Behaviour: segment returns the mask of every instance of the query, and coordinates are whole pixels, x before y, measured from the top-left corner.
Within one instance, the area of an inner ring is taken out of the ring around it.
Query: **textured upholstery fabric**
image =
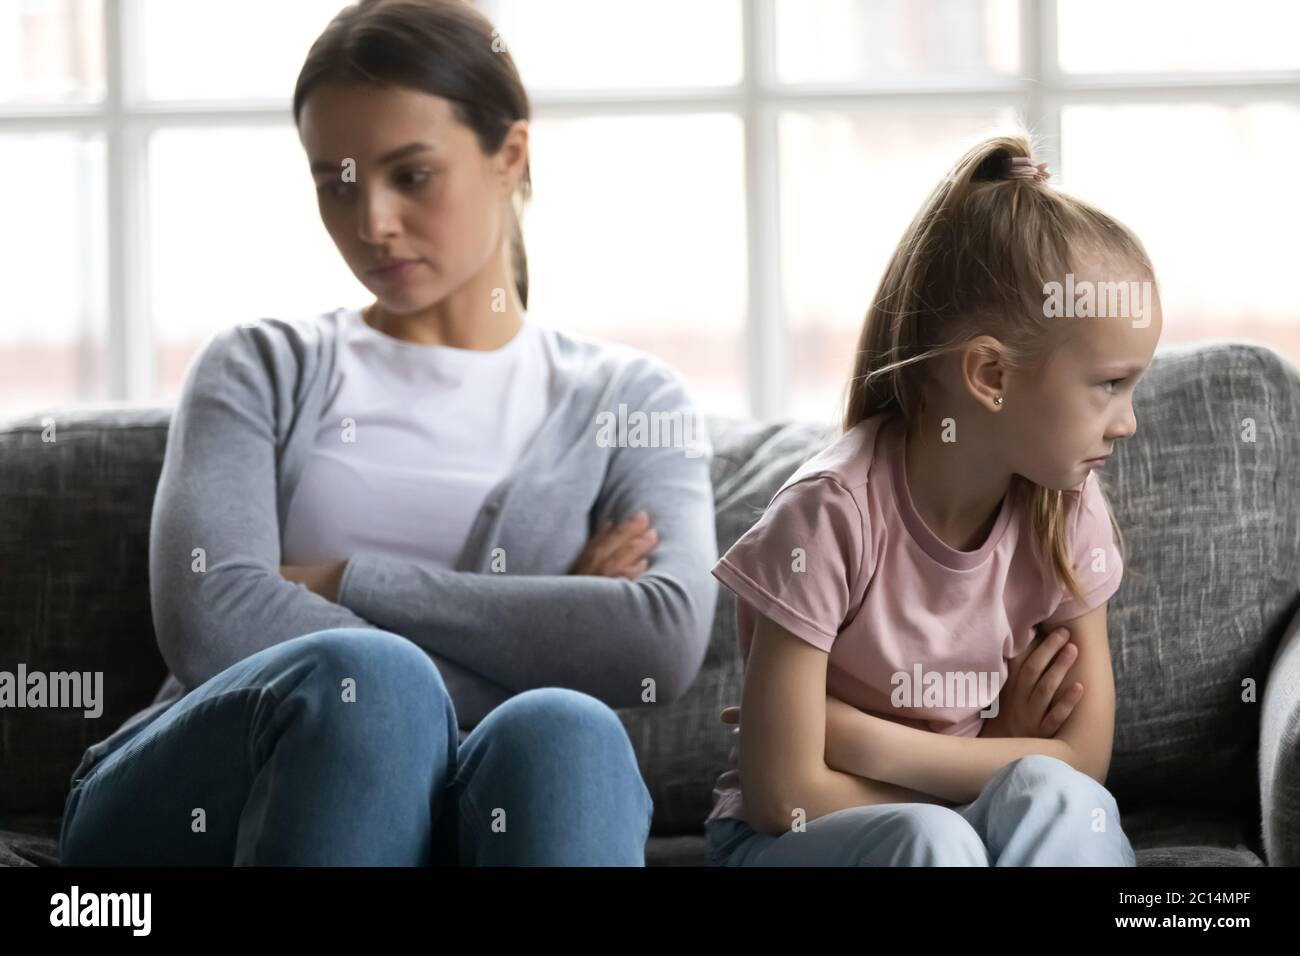
[[[1109,629],[1117,697],[1116,734],[1108,785],[1117,798],[1140,865],[1300,865],[1300,422],[1300,374],[1273,350],[1241,343],[1159,351],[1135,398],[1139,433],[1120,445],[1102,477],[1128,545],[1125,579],[1110,605]],[[48,412],[57,425],[57,441],[42,441],[42,414],[0,422],[0,669],[103,670],[105,707],[98,721],[69,710],[0,710],[0,864],[52,863],[57,822],[72,770],[85,749],[149,701],[166,671],[152,639],[146,565],[149,515],[170,416],[167,409],[116,406]],[[702,864],[701,829],[715,778],[726,766],[731,739],[716,717],[723,706],[739,702],[740,680],[733,598],[722,593],[703,670],[684,697],[658,711],[621,711],[657,807],[648,854],[650,864]],[[718,545],[723,552],[756,520],[784,479],[835,434],[830,425],[710,419]]]

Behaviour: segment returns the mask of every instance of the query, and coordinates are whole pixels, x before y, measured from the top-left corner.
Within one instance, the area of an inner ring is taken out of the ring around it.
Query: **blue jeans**
[[[1061,760],[1043,755],[1030,755],[1007,764],[991,778],[974,801],[950,807],[923,803],[895,803],[846,808],[814,819],[801,831],[792,830],[776,836],[760,833],[738,818],[717,819],[706,824],[706,840],[710,864],[719,866],[1136,866],[1135,853],[1121,828],[1118,806],[1106,787]]]
[[[495,708],[461,743],[454,708],[437,668],[423,651],[406,639],[378,629],[336,628],[301,636],[250,655],[193,690],[95,763],[71,788],[59,840],[65,865],[642,865],[654,806],[625,730],[615,712],[594,697],[564,688],[541,688],[520,693]]]

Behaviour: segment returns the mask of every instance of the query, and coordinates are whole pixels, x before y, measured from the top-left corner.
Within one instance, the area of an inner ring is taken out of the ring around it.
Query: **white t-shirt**
[[[514,338],[497,350],[482,351],[404,342],[370,327],[357,309],[341,310],[338,358],[326,395],[312,453],[290,502],[283,537],[282,564],[304,564],[345,560],[359,551],[374,551],[452,568],[488,492],[510,472],[548,414],[555,357],[554,332],[528,318]]]

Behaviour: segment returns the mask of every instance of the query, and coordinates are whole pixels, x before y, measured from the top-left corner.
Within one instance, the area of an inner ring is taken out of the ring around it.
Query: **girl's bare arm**
[[[902,786],[832,769],[826,762],[827,711],[825,689],[828,654],[766,618],[760,616],[746,666],[742,702],[744,722],[739,749],[740,776],[748,823],[759,831],[774,835],[787,831],[796,820],[810,821],[838,809],[875,804],[911,802],[943,803],[931,795]]]
[[[1011,725],[1045,727],[1038,736],[1004,736],[958,737],[915,729],[864,713],[832,696],[827,699],[827,763],[838,768],[926,791],[960,803],[973,801],[990,778],[1007,763],[1030,754],[1044,754],[1061,759],[1104,785],[1111,755],[1114,720],[1114,687],[1106,633],[1106,602],[1064,625],[1073,640],[1074,653],[1057,653],[1057,644],[1046,643],[1028,652],[1019,676],[1028,680],[1007,687],[1002,694],[1014,698],[1003,707],[1026,708],[1027,721],[1013,721]],[[1088,687],[1087,693],[1077,694],[1067,690],[1077,686]],[[1057,697],[1060,687],[1068,691]]]
[[[972,802],[995,773],[1008,763],[1028,754],[1047,754],[1072,763],[1076,759],[1072,747],[1064,740],[1049,738],[999,738],[961,737],[920,730],[867,714],[835,698],[828,698],[828,763],[901,786],[922,790],[954,803]]]

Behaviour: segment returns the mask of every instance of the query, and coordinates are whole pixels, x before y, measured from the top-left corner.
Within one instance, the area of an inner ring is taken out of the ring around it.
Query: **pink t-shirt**
[[[978,736],[982,711],[992,703],[1007,676],[1007,661],[1025,650],[1037,633],[1078,617],[1109,599],[1118,588],[1124,571],[1096,474],[1090,472],[1079,488],[1067,492],[1070,551],[1084,601],[1074,601],[1033,546],[1024,478],[1014,477],[988,538],[976,551],[954,551],[928,528],[914,507],[906,481],[901,418],[881,414],[860,423],[801,466],[779,489],[760,520],[729,549],[711,571],[738,598],[738,636],[742,660],[747,660],[757,612],[829,654],[827,692],[873,715],[937,733]],[[717,779],[709,819],[744,816],[736,749],[732,747],[732,767]]]

